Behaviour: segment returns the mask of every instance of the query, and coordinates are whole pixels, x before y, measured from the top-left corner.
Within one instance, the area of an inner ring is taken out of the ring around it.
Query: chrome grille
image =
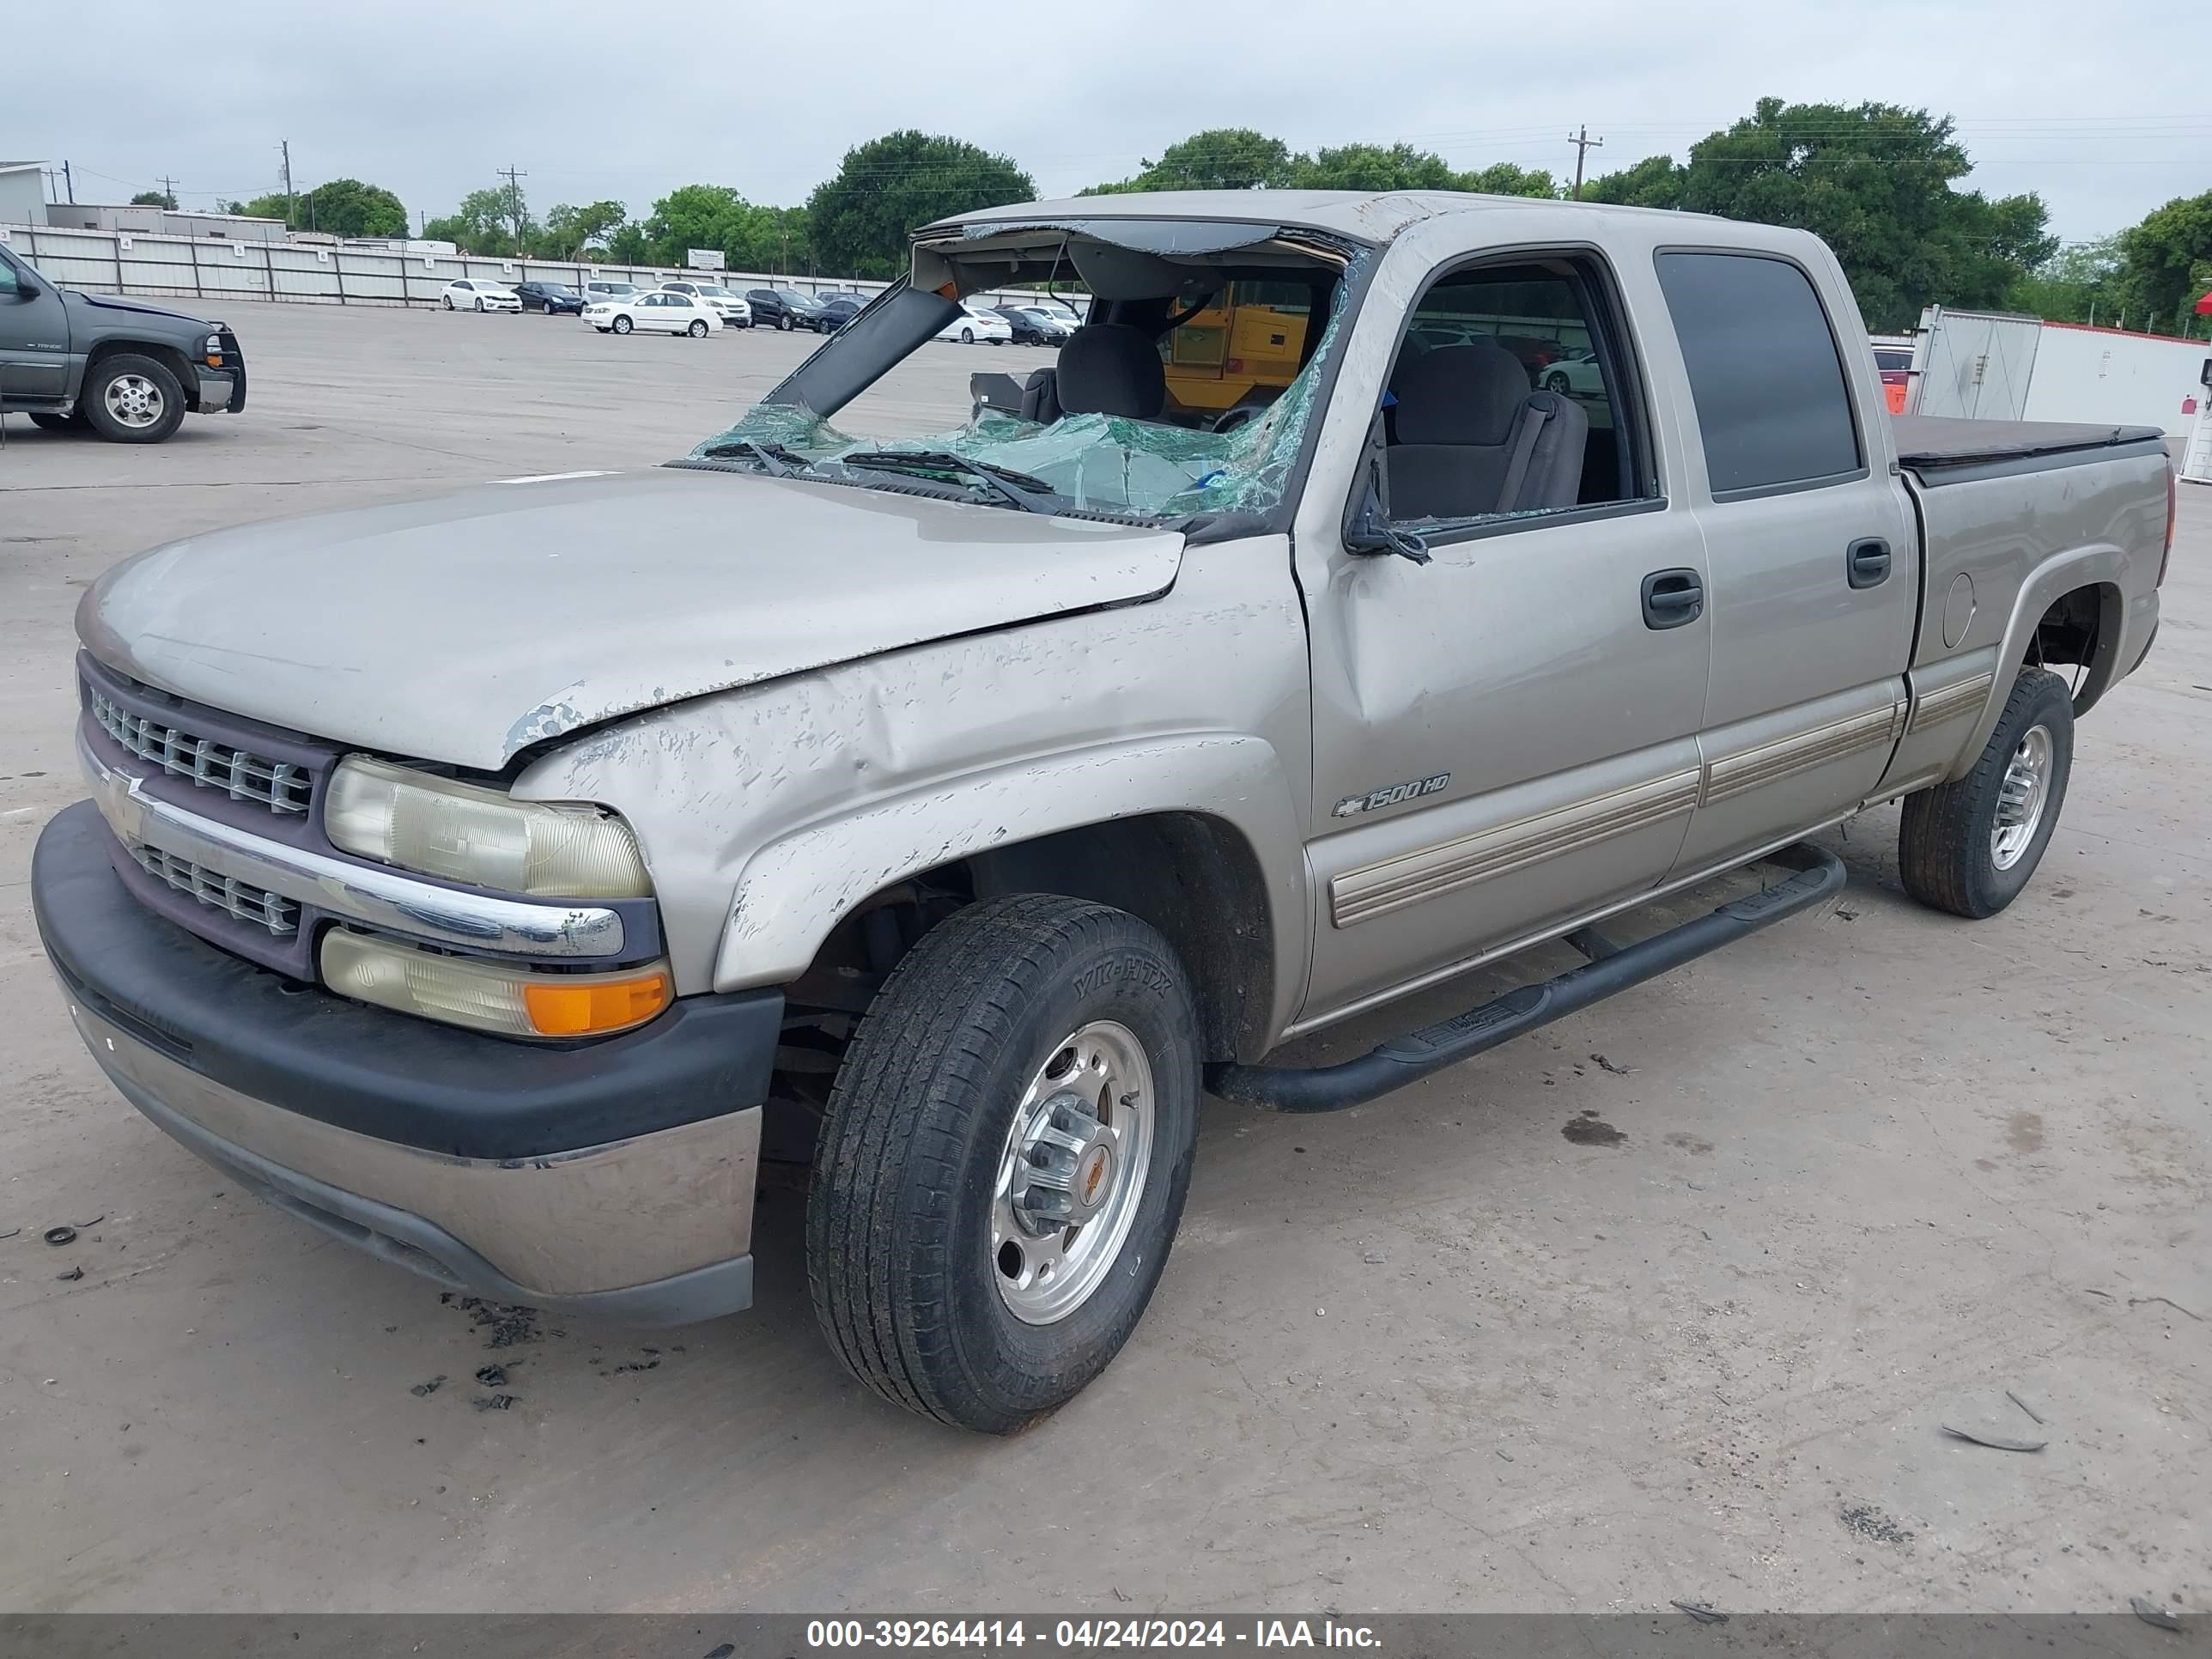
[[[265,927],[273,936],[288,937],[297,933],[300,906],[296,902],[260,888],[225,877],[155,847],[133,843],[127,848],[145,872],[201,903],[238,919]]]
[[[233,799],[258,803],[278,813],[307,814],[312,798],[313,779],[307,769],[237,749],[130,712],[95,686],[89,689],[93,716],[112,739],[133,754],[161,766],[168,774],[190,779],[196,786],[222,790]]]

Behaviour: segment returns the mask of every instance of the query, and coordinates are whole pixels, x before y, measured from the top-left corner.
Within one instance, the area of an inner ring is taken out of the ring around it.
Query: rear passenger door
[[[1699,745],[1705,781],[1680,862],[1685,871],[1749,853],[1850,811],[1875,790],[1902,727],[1908,695],[1904,678],[1917,608],[1917,541],[1909,510],[1872,423],[1887,417],[1871,399],[1870,376],[1846,372],[1845,346],[1863,358],[1863,334],[1844,295],[1826,301],[1810,271],[1790,258],[1746,249],[1675,248],[1657,252],[1657,276],[1680,349],[1705,463],[1692,488],[1708,565],[1711,667]]]

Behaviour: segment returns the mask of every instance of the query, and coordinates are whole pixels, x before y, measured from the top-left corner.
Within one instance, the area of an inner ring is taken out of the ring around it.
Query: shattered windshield
[[[936,494],[1009,509],[1179,524],[1226,513],[1262,513],[1281,501],[1294,472],[1346,313],[1354,258],[1281,271],[1273,282],[1200,272],[1174,294],[1116,304],[1099,296],[1091,314],[1112,319],[1080,332],[1115,332],[1118,392],[1093,400],[1080,363],[1081,344],[1041,348],[957,343],[931,327],[830,418],[791,395],[808,370],[692,452],[688,464],[908,493]],[[980,311],[1035,300],[1019,292],[969,295],[961,304]],[[1141,406],[1146,415],[1062,410],[1056,395],[1065,389],[1071,402]],[[918,329],[934,320],[936,296],[908,291]],[[846,326],[845,336],[882,319],[888,305]],[[949,302],[942,309],[956,328],[963,311]]]

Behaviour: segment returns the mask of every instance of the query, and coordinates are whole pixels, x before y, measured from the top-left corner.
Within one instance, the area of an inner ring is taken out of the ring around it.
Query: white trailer
[[[1917,331],[1908,412],[1929,416],[2157,426],[2168,434],[2172,452],[2178,454],[2188,441],[2205,393],[2212,343],[2004,314],[1965,312],[1931,305]]]

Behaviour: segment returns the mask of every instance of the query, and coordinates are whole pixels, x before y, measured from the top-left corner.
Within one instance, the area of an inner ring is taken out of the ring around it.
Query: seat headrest
[[[1098,413],[1147,420],[1156,419],[1164,406],[1166,392],[1164,365],[1152,337],[1143,331],[1126,325],[1087,324],[1075,330],[1060,349],[1055,379],[1056,400],[1062,413]]]
[[[1430,349],[1399,362],[1392,383],[1397,399],[1395,422],[1397,441],[1407,444],[1495,446],[1505,443],[1531,390],[1528,374],[1514,355],[1492,341]]]

